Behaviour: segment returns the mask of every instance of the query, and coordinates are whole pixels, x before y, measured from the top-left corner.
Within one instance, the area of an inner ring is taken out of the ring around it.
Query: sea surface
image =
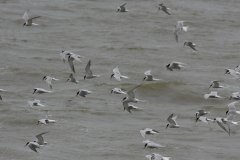
[[[240,0],[165,0],[161,1],[153,0],[116,1],[112,0],[0,0],[0,88],[8,91],[0,93],[3,99],[0,103],[0,160],[7,160],[129,160],[146,160],[146,154],[157,153],[175,160],[238,160],[240,155],[239,126],[231,125],[231,132],[230,136],[215,123],[205,124],[201,122],[195,123],[195,113],[200,109],[212,112],[207,117],[212,119],[216,117],[225,117],[225,113],[228,109],[228,104],[235,100],[229,100],[231,93],[240,91],[240,82],[225,73],[225,68],[234,68],[239,65],[240,37],[239,21],[240,9]],[[145,101],[134,104],[139,110],[132,110],[132,115],[123,109],[122,100],[125,95],[110,94],[112,88],[118,87],[126,91],[142,83],[144,84],[135,91],[137,98]],[[83,56],[82,62],[74,62],[76,72],[73,76],[80,82],[76,84],[66,81],[72,72],[67,62],[63,63],[60,58],[60,54],[64,49]],[[36,135],[47,131],[51,131],[43,136],[48,145],[41,147],[36,153],[24,145],[28,142],[34,140]],[[51,90],[42,78],[47,75],[61,80],[52,82],[53,86],[52,93],[41,94],[33,93],[33,88],[42,88]],[[183,26],[189,26],[188,32],[180,31],[178,44],[175,40],[173,33],[174,26],[181,20],[185,21]],[[94,74],[101,74],[98,78],[84,80],[85,66],[90,59],[92,63],[91,68]],[[32,21],[39,26],[23,26],[24,21],[21,16],[29,9],[29,17],[42,16]],[[120,82],[115,79],[110,79],[113,69],[119,65],[121,74],[131,77]],[[177,121],[181,128],[165,128],[168,123],[166,118],[173,113],[178,116]],[[147,139],[166,146],[158,149],[144,149],[143,141]],[[187,63],[181,70],[167,70],[166,65],[173,61]],[[160,135],[149,135],[146,139],[141,136],[139,131],[146,128],[150,128],[160,131]],[[144,74],[148,70],[152,70],[153,77],[163,80],[157,82],[143,82]],[[221,99],[204,99],[203,95],[212,91],[217,91],[219,96],[228,97]],[[56,120],[57,124],[37,125],[38,119],[47,118]],[[218,89],[209,88],[212,80],[220,80],[222,85],[230,87]],[[94,92],[84,98],[75,96],[79,89],[87,89]],[[40,100],[45,106],[38,106],[30,107],[27,102],[35,99]],[[170,8],[170,15],[158,10],[159,2]],[[197,51],[193,51],[190,47],[183,47],[184,41],[190,41],[196,44]],[[126,2],[128,13],[116,13],[118,7]],[[236,115],[234,121],[240,121],[240,116]],[[236,108],[240,111],[240,104],[236,103]]]

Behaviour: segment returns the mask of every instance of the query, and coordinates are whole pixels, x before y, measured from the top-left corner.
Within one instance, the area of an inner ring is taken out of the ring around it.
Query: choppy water
[[[239,90],[239,82],[224,74],[224,68],[235,68],[239,63],[239,25],[240,1],[234,0],[202,0],[162,1],[170,9],[171,16],[162,12],[157,12],[159,1],[149,0],[128,1],[126,7],[131,12],[125,13],[116,13],[118,7],[126,1],[97,0],[8,0],[0,0],[0,37],[0,88],[8,90],[8,92],[1,92],[3,99],[0,103],[0,159],[48,160],[83,159],[87,160],[126,159],[138,160],[153,152],[180,160],[200,160],[239,159],[239,127],[232,126],[232,133],[230,137],[216,123],[208,126],[203,123],[195,123],[195,112],[199,109],[210,110],[213,114],[206,116],[212,118],[219,116],[224,116],[230,99],[214,100],[204,100],[203,95],[213,90],[217,91],[220,96],[230,97],[231,93]],[[141,110],[135,111],[131,114],[123,110],[122,101],[123,95],[110,94],[111,88],[120,87],[125,91],[141,83],[144,76],[144,72],[151,69],[153,77],[162,79],[161,83],[153,82],[145,82],[136,92],[137,98],[147,100],[136,104]],[[77,54],[84,56],[82,64],[75,62],[76,76],[80,84],[65,83],[71,71],[68,63],[61,62],[59,53],[63,50],[69,50]],[[147,127],[159,130],[162,134],[148,137],[152,141],[167,146],[159,149],[143,149],[144,145],[139,130]],[[35,139],[35,135],[46,131],[51,131],[43,137],[50,144],[40,149],[38,154],[27,148],[23,147],[27,142]],[[47,94],[32,94],[35,87],[50,89],[42,79],[45,74],[61,80],[53,83],[53,93]],[[180,31],[179,36],[179,43],[175,42],[172,30],[178,20],[184,20],[186,26],[190,26],[187,33]],[[29,17],[40,15],[42,17],[34,21],[40,26],[22,27],[23,23],[22,14],[30,8]],[[84,68],[91,58],[92,62],[91,70],[96,74],[101,74],[100,78],[82,81],[85,74]],[[173,113],[179,115],[177,121],[180,129],[165,129],[168,116]],[[185,68],[171,72],[164,67],[172,61],[180,61],[188,64]],[[118,65],[122,74],[131,78],[120,82],[110,78],[112,71]],[[226,89],[208,89],[211,80],[223,80],[222,84],[231,86]],[[36,125],[38,120],[47,117],[58,121],[57,125]],[[88,89],[94,92],[85,98],[75,97],[78,89]],[[47,106],[31,108],[26,101],[40,99]],[[191,48],[182,46],[186,40],[196,43],[198,52],[193,52]],[[233,120],[240,121],[239,115]]]

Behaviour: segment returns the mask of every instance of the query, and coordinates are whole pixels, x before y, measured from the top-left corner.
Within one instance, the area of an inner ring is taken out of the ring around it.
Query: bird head
[[[147,146],[147,142],[144,147],[144,150]]]
[[[120,9],[119,7],[116,13],[120,11]]]
[[[48,77],[44,76],[42,80],[42,81],[46,79]]]
[[[122,101],[126,100],[127,97],[124,97]]]
[[[25,147],[31,142],[27,142],[25,146],[23,147]]]
[[[210,88],[214,85],[212,83],[209,88]]]
[[[76,97],[79,95],[80,91],[78,91],[76,95]]]
[[[112,94],[113,90],[112,89],[110,94]]]
[[[228,109],[226,112],[226,115],[228,115],[229,111]]]
[[[23,28],[26,24],[25,22],[23,25]]]
[[[185,46],[187,42],[185,42],[184,45]]]
[[[199,119],[199,116],[198,118],[197,116],[195,124]]]
[[[146,78],[145,76],[143,79],[143,82]]]
[[[168,123],[165,129],[167,129],[169,125]]]
[[[33,94],[38,90],[36,89],[35,88]]]
[[[85,74],[84,79],[85,81],[86,76]]]
[[[114,74],[112,74],[110,79],[113,78]]]

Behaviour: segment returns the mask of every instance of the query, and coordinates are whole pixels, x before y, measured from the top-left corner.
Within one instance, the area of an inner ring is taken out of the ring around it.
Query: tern
[[[121,77],[122,78],[130,79],[126,76],[122,76],[120,72],[119,71],[119,67],[117,67],[113,69],[114,74],[112,74],[110,79],[113,77],[119,81],[121,81]]]
[[[147,129],[140,130],[140,134],[145,138],[146,138],[146,134],[152,135],[156,134],[160,134],[160,132],[152,129],[150,128],[145,128]]]
[[[60,54],[62,60],[65,64],[65,57],[67,56],[71,56],[75,59],[80,62],[82,62],[80,58],[82,58],[82,56],[78,55],[75,54],[69,51],[62,51]]]
[[[219,96],[218,97],[217,92],[210,92],[212,93],[205,94],[204,97],[205,99],[212,98],[226,98],[224,97]]]
[[[168,117],[167,121],[170,123],[168,125],[167,123],[166,130],[169,126],[169,128],[179,128],[179,126],[176,121],[176,120],[178,116],[179,115],[177,115],[173,117],[173,114],[172,114]]]
[[[168,13],[168,10],[170,10],[170,8],[167,8],[167,7],[162,4],[164,3],[160,4],[159,5],[158,11],[161,10],[165,12],[166,14],[170,15],[172,15]]]
[[[79,96],[77,95],[84,97],[88,94],[92,93],[93,92],[88,90],[82,89],[81,89],[77,92],[76,97]]]
[[[130,113],[131,113],[131,110],[136,109],[137,109],[139,108],[133,105],[130,105],[129,102],[123,102],[124,111],[123,109],[124,112],[126,108],[126,110]]]
[[[49,130],[48,132],[44,132],[40,134],[39,134],[36,136],[37,138],[38,139],[33,142],[40,144],[38,145],[47,145],[47,142],[45,142],[42,136],[42,135],[50,132]]]
[[[87,79],[96,78],[94,77],[98,77],[101,75],[94,75],[90,69],[91,64],[91,60],[90,59],[85,69],[86,73],[88,73],[84,76],[84,80]]]
[[[41,16],[32,17],[34,18],[29,18],[28,15],[29,9],[24,13],[23,18],[25,20],[25,24],[24,22],[23,26],[28,26],[37,25],[39,24],[32,23],[32,20],[40,17]]]
[[[119,88],[115,88],[113,89],[112,89],[110,94],[114,93],[117,94],[126,94],[128,93],[124,92]]]
[[[42,119],[38,120],[37,126],[39,123],[45,124],[52,123],[56,123],[56,120],[45,119]]]
[[[117,12],[127,12],[130,11],[125,9],[127,8],[124,7],[126,4],[126,3],[121,6],[119,6]]]
[[[35,88],[33,94],[36,93],[49,93],[53,91],[49,91],[41,88]]]
[[[174,69],[179,69],[179,71],[181,67],[182,69],[183,65],[187,65],[187,64],[180,62],[171,62],[170,64],[166,65],[166,68],[172,71]]]
[[[206,112],[203,110],[198,110],[198,112],[196,112],[196,118],[198,118],[199,117],[207,114],[211,112],[209,111],[210,112]]]
[[[50,88],[52,89],[52,80],[56,81],[60,80],[49,76],[44,76],[42,80],[42,81],[45,80]]]
[[[196,122],[200,120],[201,121],[209,125],[210,125],[208,121],[215,121],[206,117],[201,116],[197,118],[196,121]]]
[[[144,101],[142,100],[136,99],[135,97],[135,93],[134,92],[137,88],[141,86],[143,84],[141,84],[137,86],[128,91],[127,92],[127,97],[125,97],[123,98],[123,102],[133,102],[137,103],[139,101]]]
[[[147,70],[149,71],[146,71],[144,74],[147,76],[143,78],[143,81],[158,81],[162,79],[157,79],[153,78],[151,74],[151,70]]]
[[[155,148],[158,149],[158,147],[165,147],[165,146],[158,144],[148,140],[142,142],[145,143],[144,150],[147,146],[147,148],[151,148],[151,149]]]
[[[35,152],[37,152],[36,148],[40,148],[40,145],[38,143],[34,142],[27,142],[25,146],[26,147],[27,146]]]
[[[210,87],[215,88],[223,88],[223,86],[219,85],[218,81],[219,83],[220,81],[215,80],[210,82],[212,83],[209,88],[212,88]]]
[[[29,105],[33,108],[33,106],[43,106],[41,107],[45,106],[40,103],[40,100],[35,100],[33,101],[28,101]]]
[[[146,155],[146,157],[150,160],[168,160],[172,157],[164,157],[161,155],[160,154],[152,153],[152,155]]]
[[[194,50],[197,51],[194,47],[197,45],[191,42],[185,42],[184,45],[185,47],[185,45],[188,46]]]
[[[226,115],[230,115],[231,114],[235,115],[236,114],[240,114],[240,111],[237,111],[235,107],[235,105],[237,102],[236,100],[235,102],[231,102],[233,103],[228,104],[229,109],[230,110],[226,111]]]
[[[233,95],[230,97],[230,101],[232,99],[236,100],[240,100],[240,96],[239,92],[235,92],[231,94]]]
[[[236,79],[238,79],[239,81],[240,77],[238,76],[240,73],[235,71],[236,70],[230,69],[224,69],[226,70],[225,74],[229,74]]]
[[[183,29],[186,33],[189,26],[185,26],[184,28],[183,23],[185,21],[179,21],[178,20],[177,25],[176,27],[182,29]]]
[[[223,118],[217,117],[218,118],[214,118],[214,121],[213,124],[216,120],[218,124],[224,131],[226,131],[229,135],[230,137],[230,133],[229,130],[227,130],[223,123]],[[228,121],[228,123],[229,123],[229,122]]]
[[[70,55],[68,57],[68,62],[70,66],[70,67],[75,74],[75,70],[73,61],[76,60],[80,62],[81,62],[80,58],[76,57],[78,56],[74,54]]]
[[[70,75],[66,82],[71,81],[69,82],[76,83],[76,84],[80,81],[78,81],[74,78],[72,74],[70,74]]]

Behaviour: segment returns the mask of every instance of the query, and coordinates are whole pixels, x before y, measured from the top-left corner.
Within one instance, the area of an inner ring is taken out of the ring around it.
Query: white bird
[[[168,125],[167,123],[166,130],[169,126],[169,128],[179,128],[179,126],[176,121],[176,120],[178,116],[179,115],[177,115],[173,117],[173,114],[172,114],[168,117],[167,121],[170,123]]]
[[[35,152],[37,152],[36,148],[40,148],[40,145],[38,143],[34,142],[27,142],[25,146],[26,147],[27,146],[32,150]]]
[[[146,138],[146,134],[152,135],[156,134],[160,134],[160,132],[152,129],[150,128],[145,128],[147,129],[140,130],[140,134],[145,138]]]
[[[226,98],[224,97],[219,96],[218,97],[217,92],[210,92],[212,93],[205,94],[204,97],[205,99],[212,98]]]
[[[142,142],[145,143],[144,150],[147,146],[147,148],[151,148],[151,149],[155,148],[158,149],[158,147],[165,147],[165,146],[158,144],[148,140]]]
[[[92,93],[93,92],[88,90],[82,89],[81,89],[77,92],[76,97],[79,96],[77,95],[84,97],[88,94]]]
[[[143,81],[158,81],[162,79],[157,79],[153,78],[151,74],[151,70],[147,70],[149,71],[146,71],[144,74],[147,76],[143,78]]]
[[[42,80],[42,81],[45,80],[50,88],[52,89],[52,80],[56,81],[60,80],[49,76],[44,76]]]
[[[113,89],[112,89],[110,94],[114,93],[117,94],[126,94],[128,93],[124,92],[119,88],[115,88]]]
[[[42,135],[50,132],[49,130],[48,132],[44,132],[40,134],[39,134],[36,136],[37,138],[38,139],[33,142],[40,144],[38,145],[47,145],[47,142],[45,142],[42,136]]]
[[[158,11],[161,10],[165,12],[166,14],[170,15],[172,14],[168,13],[168,10],[170,10],[170,8],[167,8],[167,7],[162,4],[164,3],[160,4],[159,5]]]
[[[188,46],[194,50],[197,51],[195,48],[196,44],[195,44],[191,42],[185,42],[184,45],[185,47],[185,45]]]
[[[75,74],[75,70],[73,61],[76,60],[80,62],[81,62],[80,58],[76,57],[78,56],[74,54],[70,55],[68,57],[68,62],[70,66],[70,67]]]
[[[113,77],[119,81],[121,81],[121,77],[122,78],[130,79],[126,76],[121,75],[121,73],[119,71],[119,67],[117,67],[113,69],[114,74],[112,74],[110,79]]]
[[[85,69],[86,73],[88,73],[84,76],[84,80],[87,79],[96,78],[94,77],[98,77],[101,75],[94,75],[90,69],[91,64],[91,60],[90,59]]]
[[[240,77],[238,76],[240,73],[235,71],[236,70],[231,69],[227,69],[226,67],[225,71],[226,70],[225,74],[229,74],[236,79],[238,79],[239,81]]]
[[[49,91],[41,88],[35,88],[33,94],[36,93],[49,93],[53,91]]]
[[[69,82],[76,83],[76,85],[79,81],[74,78],[72,74],[70,74],[70,75],[66,82],[71,81]]]
[[[230,137],[230,133],[229,130],[227,130],[223,123],[223,118],[217,117],[218,118],[214,118],[214,121],[213,124],[216,120],[218,124],[224,131],[226,131],[229,135]],[[229,122],[228,121],[228,123],[229,123]]]
[[[229,110],[225,113],[229,116],[226,118],[225,117],[223,121],[226,122],[227,126],[228,124],[229,133],[230,135],[230,124],[233,124],[238,125],[238,122],[234,122],[233,120],[236,114],[240,114],[240,112],[238,111],[236,111],[235,104],[236,103],[238,102],[236,101],[234,102],[233,102],[229,104],[228,103]]]
[[[183,65],[187,65],[187,64],[180,62],[171,62],[170,64],[166,65],[166,68],[172,71],[174,69],[179,69],[179,71],[181,67],[182,69]]]
[[[178,33],[181,29],[182,28],[178,28],[176,24],[175,27],[173,31],[176,42],[178,43]]]
[[[130,11],[125,9],[127,8],[124,7],[126,4],[126,3],[121,6],[119,6],[117,12],[127,12]]]
[[[125,108],[130,114],[131,112],[132,111],[130,110],[137,109],[139,108],[133,105],[130,105],[128,101],[124,101],[123,104],[124,110],[125,112]]]
[[[200,120],[201,121],[209,125],[210,125],[208,121],[215,121],[206,117],[200,116],[201,117],[197,117],[196,122]]]
[[[125,97],[123,98],[123,102],[133,102],[137,103],[139,101],[144,101],[142,100],[136,99],[135,97],[135,93],[134,92],[137,88],[141,86],[143,84],[141,84],[137,86],[128,91],[127,92],[127,97]]]
[[[40,123],[45,124],[52,123],[56,123],[56,120],[44,119],[40,119],[39,121],[38,119],[38,124],[37,125]]]
[[[185,26],[184,28],[183,23],[185,21],[179,21],[178,20],[177,25],[176,27],[182,29],[183,29],[186,33],[189,26]]]
[[[43,108],[44,105],[40,103],[40,100],[36,100],[32,101],[28,101],[29,105],[33,108],[33,106],[42,106]]]
[[[24,22],[23,26],[28,26],[37,25],[39,24],[32,23],[32,20],[40,17],[41,16],[38,16],[30,18],[28,16],[29,9],[24,13],[23,18],[25,20],[25,24]]]
[[[203,110],[198,110],[198,112],[196,112],[196,118],[198,118],[199,117],[207,114],[211,112],[210,111],[206,112]]]
[[[240,100],[240,96],[239,92],[235,92],[231,94],[233,95],[230,97],[230,101],[232,99],[236,100]]]
[[[164,157],[161,155],[160,154],[152,153],[152,155],[146,155],[146,157],[150,160],[168,160],[172,157]]]
[[[79,55],[77,55],[69,51],[62,51],[60,54],[62,60],[65,64],[65,60],[66,56],[71,56],[78,61],[81,62],[81,59],[79,59],[83,57]]]

